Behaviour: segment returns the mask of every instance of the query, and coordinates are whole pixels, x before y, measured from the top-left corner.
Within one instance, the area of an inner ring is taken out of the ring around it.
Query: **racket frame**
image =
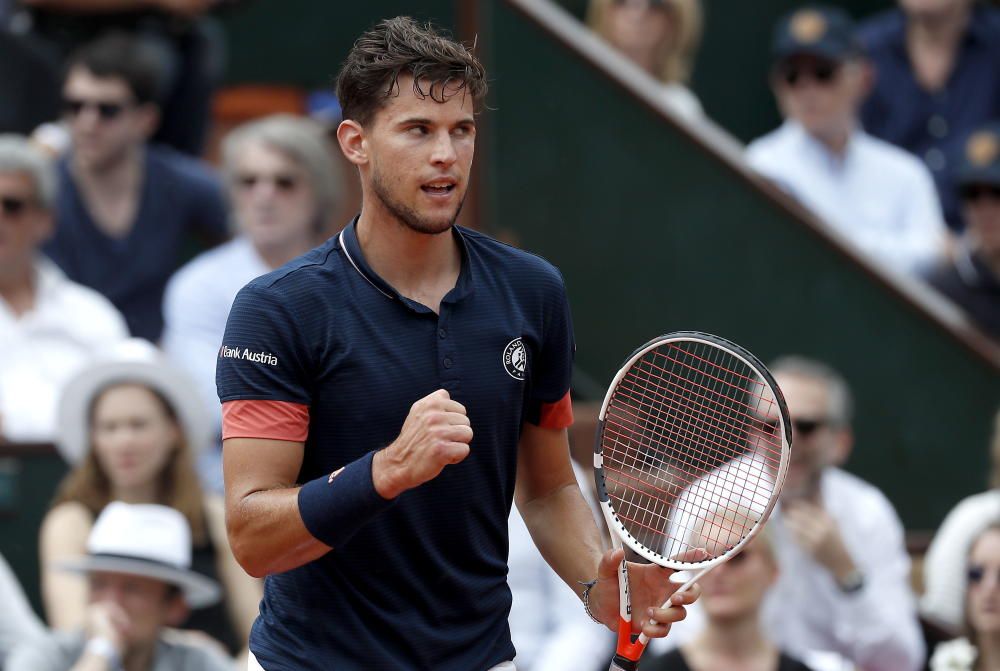
[[[792,441],[788,410],[782,393],[772,375],[758,358],[742,347],[721,337],[699,331],[676,331],[656,337],[638,348],[625,360],[610,384],[599,414],[594,449],[594,476],[601,509],[610,532],[613,548],[618,549],[626,545],[638,555],[657,565],[679,571],[691,571],[695,573],[674,593],[682,593],[708,572],[742,550],[758,532],[770,515],[775,505],[787,471]],[[775,433],[781,437],[782,449],[772,495],[759,520],[733,547],[718,556],[697,562],[674,560],[651,549],[634,537],[617,515],[608,494],[603,465],[603,443],[606,413],[620,383],[635,363],[651,350],[666,344],[679,341],[699,343],[725,350],[747,365],[765,381],[773,394],[778,412],[779,430]],[[633,635],[627,561],[623,560],[618,571],[620,603],[617,652],[609,671],[634,671],[648,640],[645,634]],[[669,600],[662,607],[667,608]]]

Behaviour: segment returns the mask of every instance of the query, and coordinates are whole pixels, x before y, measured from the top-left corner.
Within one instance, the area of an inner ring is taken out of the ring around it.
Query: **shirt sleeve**
[[[219,398],[223,405],[223,438],[265,438],[282,440],[303,441],[307,435],[310,400],[310,372],[309,348],[301,331],[300,324],[272,287],[252,282],[238,294],[231,310],[222,343],[217,355],[216,384]]]
[[[931,175],[923,165],[916,162],[913,166],[913,172],[910,188],[906,189],[905,208],[902,214],[903,222],[901,229],[903,233],[894,242],[895,253],[900,256],[903,266],[917,272],[925,270],[944,258],[946,233],[947,229],[943,216],[940,202]]]
[[[557,280],[554,287],[548,294],[544,314],[542,337],[536,361],[532,363],[529,387],[524,410],[525,421],[544,428],[561,429],[570,426],[573,421],[570,391],[573,363],[575,355],[575,344],[570,310],[564,283],[554,270]]]

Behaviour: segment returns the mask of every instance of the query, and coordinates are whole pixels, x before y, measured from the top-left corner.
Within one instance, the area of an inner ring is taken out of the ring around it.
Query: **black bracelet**
[[[599,582],[596,578],[594,580],[583,582],[578,581],[579,584],[585,587],[585,588],[582,594],[582,599],[585,611],[588,616],[593,621],[598,624],[603,625],[604,623],[597,619],[592,612],[590,608],[589,599],[590,590]]]

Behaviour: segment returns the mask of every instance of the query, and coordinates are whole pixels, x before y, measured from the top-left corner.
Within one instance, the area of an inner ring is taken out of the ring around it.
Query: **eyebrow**
[[[397,125],[401,126],[412,125],[435,125],[436,122],[427,118],[408,118],[400,121]],[[465,125],[475,126],[475,122],[474,118],[470,116],[460,120],[454,125],[458,126]]]

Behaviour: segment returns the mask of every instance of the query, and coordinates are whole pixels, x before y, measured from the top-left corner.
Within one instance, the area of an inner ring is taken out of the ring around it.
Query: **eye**
[[[453,134],[459,137],[466,137],[474,133],[474,126],[464,125],[456,127],[453,131]]]
[[[421,136],[426,135],[430,132],[427,126],[421,125],[413,126],[407,129],[407,133],[413,135],[417,135]]]

